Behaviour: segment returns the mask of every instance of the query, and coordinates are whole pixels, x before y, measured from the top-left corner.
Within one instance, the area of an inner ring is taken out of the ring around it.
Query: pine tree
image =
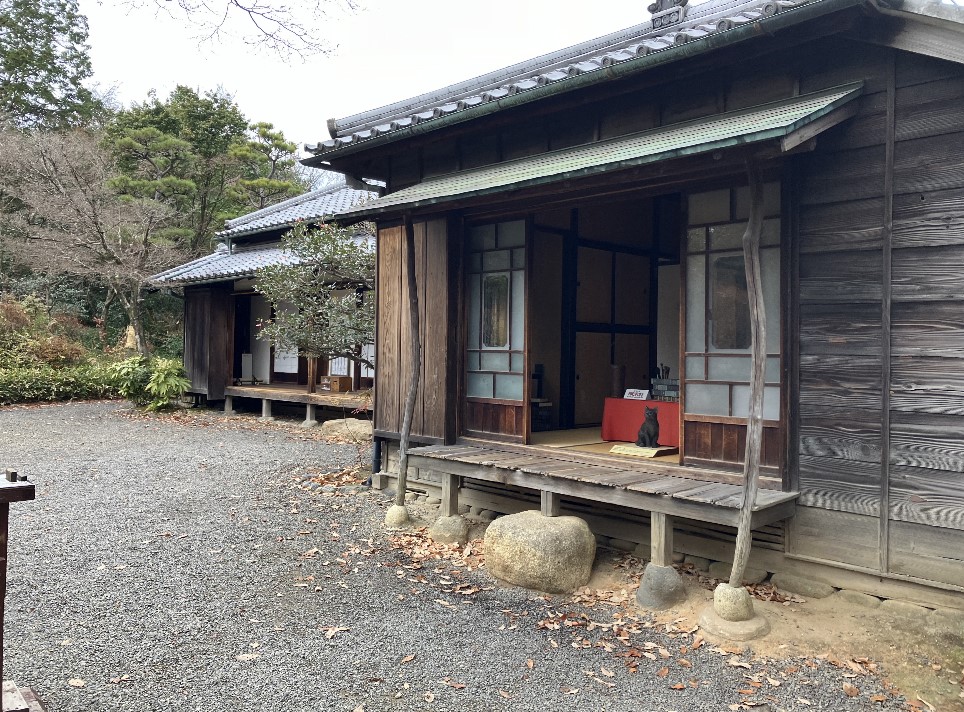
[[[86,124],[102,110],[100,103],[83,84],[92,74],[89,52],[87,20],[79,11],[76,0],[0,0],[0,120],[21,128],[62,129]]]

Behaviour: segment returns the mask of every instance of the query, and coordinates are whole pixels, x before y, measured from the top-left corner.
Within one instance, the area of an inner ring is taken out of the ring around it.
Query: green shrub
[[[110,376],[119,394],[138,406],[157,411],[169,407],[186,392],[190,385],[179,360],[159,358],[150,360],[142,356],[135,356],[109,366]]]
[[[0,369],[0,405],[7,405],[15,403],[95,399],[116,397],[117,393],[108,369],[99,365],[86,364],[77,366],[53,368],[44,365],[25,367],[17,367]]]
[[[113,384],[120,395],[138,406],[146,406],[154,399],[147,389],[151,376],[148,359],[143,356],[135,356],[111,365],[108,369]]]
[[[147,406],[148,410],[159,410],[169,407],[186,392],[190,385],[180,361],[172,359],[156,358],[150,364],[151,374],[146,389],[153,399]]]

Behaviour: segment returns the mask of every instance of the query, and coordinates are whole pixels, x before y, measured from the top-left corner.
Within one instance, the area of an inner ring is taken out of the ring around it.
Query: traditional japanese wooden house
[[[255,288],[255,276],[259,268],[291,262],[293,256],[280,246],[281,236],[299,222],[314,223],[379,195],[367,184],[349,180],[348,184],[331,186],[310,192],[226,222],[225,229],[216,234],[219,241],[215,252],[153,276],[152,281],[158,285],[181,286],[184,290],[184,366],[192,387],[189,392],[211,401],[223,401],[230,412],[235,396],[261,399],[264,417],[270,417],[272,400],[305,403],[308,408],[307,422],[313,421],[316,405],[364,409],[368,400],[349,394],[371,386],[374,373],[343,358],[322,362],[317,372],[324,389],[308,394],[308,363],[296,352],[286,352],[257,337],[259,321],[271,318],[272,306]],[[359,241],[361,249],[370,249],[370,235]]]
[[[386,183],[386,194],[343,217],[378,221],[378,313],[375,427],[390,471],[411,372],[405,238],[414,237],[423,369],[412,427],[414,486],[438,486],[450,511],[455,497],[500,511],[542,503],[543,512],[578,511],[601,533],[625,539],[654,527],[675,536],[675,550],[728,561],[740,497],[750,374],[748,301],[741,238],[751,209],[763,209],[760,256],[767,327],[761,493],[754,516],[754,565],[772,571],[798,571],[839,586],[964,607],[964,213],[964,8],[952,2],[860,0],[713,0],[696,6],[658,0],[643,24],[389,106],[328,122],[331,138],[312,147],[307,163]],[[633,440],[642,420],[644,403],[615,397],[624,386],[659,395],[660,442],[678,447],[678,454],[651,460],[612,454],[613,441]],[[756,170],[764,183],[762,204],[752,205],[748,175]]]

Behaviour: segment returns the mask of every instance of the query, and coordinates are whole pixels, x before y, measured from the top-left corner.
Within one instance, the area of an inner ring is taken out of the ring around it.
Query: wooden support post
[[[262,413],[261,420],[266,421],[273,421],[272,412],[272,404],[270,399],[264,398],[262,400]]]
[[[541,512],[543,516],[550,517],[555,517],[560,515],[561,507],[561,499],[558,493],[546,490],[541,490]]]
[[[733,563],[729,583],[734,588],[741,586],[752,542],[752,515],[758,489],[763,430],[762,424],[766,359],[766,320],[762,282],[760,252],[759,248],[764,208],[764,196],[763,183],[759,168],[751,158],[748,165],[750,204],[748,224],[743,237],[743,245],[751,330],[751,371],[744,470],[744,494],[741,509]]]
[[[651,540],[651,563],[657,566],[667,567],[672,566],[673,546],[673,518],[665,513],[657,512],[651,512],[650,534]]]
[[[398,478],[395,505],[404,507],[407,483],[409,443],[417,393],[420,379],[421,363],[421,352],[415,245],[414,227],[410,215],[406,215],[404,219],[407,285],[408,289],[410,316],[410,345],[411,352],[410,365],[412,372],[405,404],[403,421],[400,436]]]
[[[318,357],[308,356],[307,359],[307,393],[311,394],[316,392],[318,377]]]
[[[233,397],[229,395],[225,395],[224,411],[225,415],[233,415],[237,412],[233,408]]]
[[[447,517],[458,515],[458,500],[459,476],[449,473],[441,473],[442,484],[440,516]]]
[[[6,502],[0,502],[0,682],[3,682],[3,626],[5,610],[5,599],[7,584],[7,561],[8,539],[9,504]],[[6,708],[0,703],[0,707]]]

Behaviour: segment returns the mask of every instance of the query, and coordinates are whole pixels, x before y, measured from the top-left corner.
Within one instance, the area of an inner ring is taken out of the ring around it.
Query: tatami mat
[[[548,447],[561,448],[603,443],[600,426],[574,429],[531,433],[531,444]]]

